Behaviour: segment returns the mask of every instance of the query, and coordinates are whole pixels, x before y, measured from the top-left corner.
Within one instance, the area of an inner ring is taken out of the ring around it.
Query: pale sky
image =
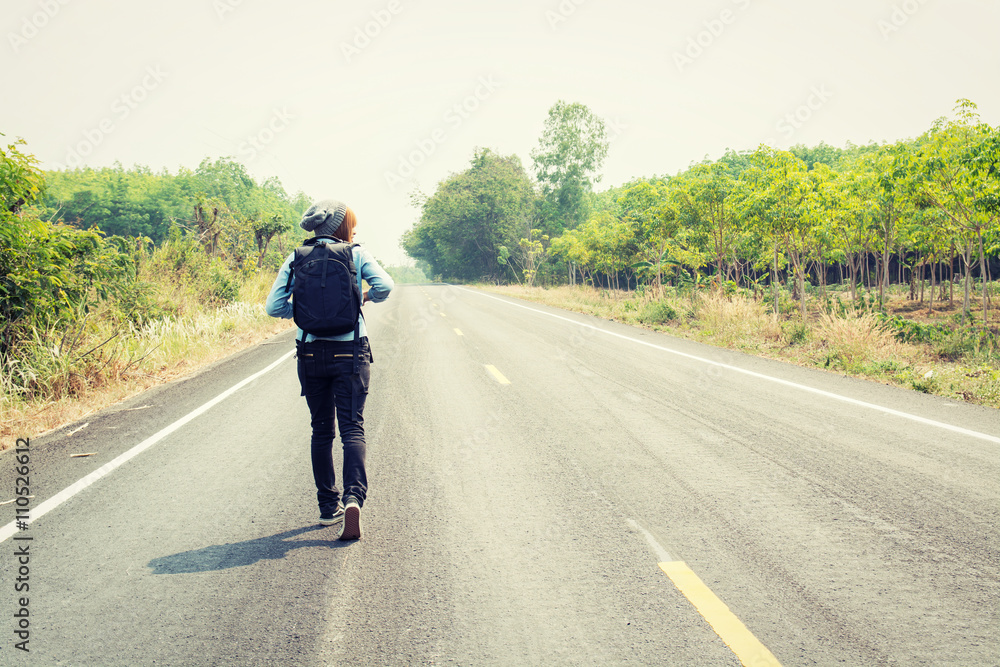
[[[531,173],[530,151],[536,146],[549,108],[559,99],[582,103],[607,120],[613,137],[598,190],[654,174],[673,174],[702,159],[767,143],[778,146],[880,142],[918,136],[939,116],[950,115],[958,97],[972,99],[986,122],[1000,125],[1000,0],[813,1],[719,0],[700,2],[620,0],[514,0],[493,3],[446,0],[369,0],[346,2],[247,0],[5,0],[2,15],[0,127],[5,143],[22,136],[45,168],[79,164],[195,168],[202,159],[231,156],[244,163],[258,181],[276,175],[289,193],[345,200],[359,215],[358,238],[386,265],[405,261],[398,239],[419,218],[408,197],[415,186],[430,195],[440,180],[467,167],[476,146],[518,156]]]

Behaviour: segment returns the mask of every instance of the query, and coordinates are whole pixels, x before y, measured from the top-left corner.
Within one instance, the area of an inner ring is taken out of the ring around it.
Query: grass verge
[[[263,303],[274,276],[262,273],[248,279],[240,288],[238,299],[220,306],[201,306],[193,299],[183,300],[174,314],[139,325],[128,323],[113,325],[98,313],[76,331],[39,333],[39,339],[32,349],[44,351],[36,357],[11,360],[3,375],[5,381],[0,390],[0,450],[10,447],[18,437],[37,437],[159,384],[186,376],[211,363],[292,327],[291,320],[278,320],[265,315]],[[31,392],[13,391],[10,379],[15,374],[30,378]]]
[[[576,286],[540,287],[476,285],[485,290],[663,332],[688,339],[766,357],[1000,409],[1000,357],[995,330],[963,330],[955,324],[954,314],[936,312],[937,323],[898,316],[890,303],[889,316],[842,306],[812,312],[805,321],[801,320],[794,303],[786,304],[776,316],[768,304],[742,293],[728,294],[709,292],[693,294],[667,290],[662,299],[647,294]],[[895,303],[898,311],[913,309],[901,292]]]

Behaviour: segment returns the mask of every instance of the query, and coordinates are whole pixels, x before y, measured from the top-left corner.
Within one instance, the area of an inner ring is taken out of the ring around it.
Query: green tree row
[[[22,141],[0,148],[0,327],[0,359],[7,377],[25,347],[37,342],[46,333],[62,328],[67,331],[67,323],[79,319],[90,303],[123,295],[134,281],[136,272],[126,240],[120,237],[107,238],[96,231],[78,229],[41,220],[31,206],[44,192],[45,180],[34,157],[21,150]],[[66,340],[54,346],[53,354],[60,354]]]
[[[250,261],[261,267],[272,239],[292,229],[300,214],[311,203],[302,192],[290,198],[276,177],[257,184],[241,164],[229,158],[205,159],[194,171],[182,168],[175,175],[165,171],[157,173],[142,165],[127,170],[119,164],[109,168],[45,172],[46,188],[37,205],[39,217],[49,220],[60,220],[80,229],[98,229],[108,235],[127,237],[144,237],[159,245],[170,237],[172,227],[196,236],[210,254],[226,258],[234,267],[241,268]]]
[[[293,224],[310,202],[302,193],[290,199],[275,178],[257,185],[242,165],[229,159],[206,160],[194,171],[155,174],[143,167],[42,172],[36,159],[24,150],[23,140],[0,147],[0,388],[0,405],[12,398],[51,395],[52,378],[68,378],[92,361],[106,343],[152,321],[214,307],[237,299],[242,284],[264,266],[274,270],[300,236]],[[281,249],[281,234],[287,235],[288,245]],[[112,332],[95,341],[97,332]]]
[[[974,276],[983,281],[979,297],[986,318],[990,261],[1000,256],[1000,129],[981,122],[973,103],[960,99],[953,118],[937,120],[921,137],[888,145],[795,147],[787,152],[765,146],[697,164],[673,177],[649,177],[596,194],[590,189],[608,147],[602,128],[580,105],[555,105],[534,156],[536,180],[529,179],[516,156],[499,157],[486,150],[478,151],[469,169],[441,183],[434,195],[421,200],[422,216],[402,244],[410,255],[429,264],[434,274],[462,279],[573,281],[578,279],[617,287],[645,283],[660,291],[666,282],[699,284],[705,279],[748,287],[770,285],[776,310],[779,283],[790,278],[804,316],[806,280],[824,288],[833,266],[855,287],[867,279],[883,304],[889,282],[955,279],[956,266],[963,284],[963,313],[970,312]]]

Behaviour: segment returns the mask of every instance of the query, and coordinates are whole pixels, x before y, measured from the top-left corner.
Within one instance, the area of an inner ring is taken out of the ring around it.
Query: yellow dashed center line
[[[439,314],[443,317],[446,317],[445,313],[442,312],[442,313]]]
[[[486,364],[485,367],[495,378],[500,384],[508,385],[512,383],[494,366]]]
[[[456,328],[454,330],[457,335],[460,336],[464,336],[463,332],[460,329]]]
[[[745,626],[683,561],[659,562],[659,566],[688,600],[692,603],[723,641],[727,644],[743,665],[758,667],[781,667],[775,657]]]

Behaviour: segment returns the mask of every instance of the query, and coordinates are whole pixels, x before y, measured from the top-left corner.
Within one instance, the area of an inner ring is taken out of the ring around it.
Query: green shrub
[[[788,345],[795,345],[805,342],[808,336],[809,329],[806,324],[800,321],[793,321],[781,324],[782,333]]]
[[[240,281],[234,273],[225,265],[221,259],[216,258],[212,261],[208,279],[209,285],[209,291],[213,300],[215,301],[227,303],[234,301],[239,297],[240,287]]]
[[[640,310],[638,320],[647,324],[663,324],[668,322],[675,321],[679,319],[677,311],[674,306],[665,301],[655,301],[649,303]]]
[[[998,355],[998,344],[997,335],[991,330],[969,325],[962,327],[957,321],[950,324],[926,324],[906,319],[899,316],[887,316],[880,313],[878,318],[891,329],[897,339],[903,342],[919,343],[929,345],[935,355],[944,360],[956,361],[968,358],[973,359],[995,359]]]
[[[882,376],[886,375],[893,376],[902,371],[908,368],[907,364],[895,359],[884,359],[880,360],[866,360],[857,365],[859,372],[867,376]]]
[[[914,375],[910,377],[909,381],[913,389],[921,392],[930,394],[935,393],[938,383],[938,378],[932,371],[922,375]]]
[[[997,338],[993,332],[975,327],[968,327],[964,329],[949,330],[934,339],[932,345],[934,351],[942,360],[955,361],[963,359],[988,358],[997,356]]]

